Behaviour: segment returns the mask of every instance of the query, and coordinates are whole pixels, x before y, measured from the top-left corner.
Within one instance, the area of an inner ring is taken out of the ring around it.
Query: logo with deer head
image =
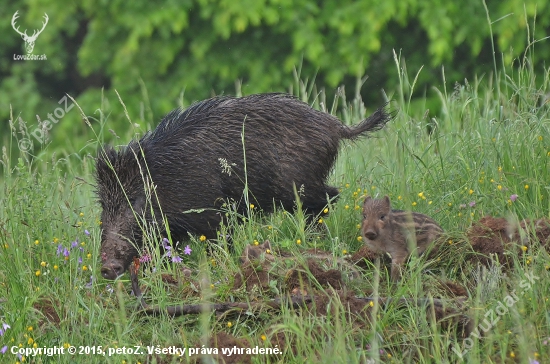
[[[45,28],[47,24],[49,19],[45,12],[43,25],[40,30],[34,30],[32,35],[30,36],[26,34],[27,30],[23,32],[19,31],[19,27],[16,27],[16,21],[18,17],[18,10],[17,12],[13,15],[11,23],[14,30],[19,34],[20,34],[25,43],[25,46],[27,54],[32,53],[34,48],[35,42],[37,38]]]

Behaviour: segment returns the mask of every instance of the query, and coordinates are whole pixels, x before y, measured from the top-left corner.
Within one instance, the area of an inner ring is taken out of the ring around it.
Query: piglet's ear
[[[384,204],[388,206],[389,208],[391,205],[390,201],[389,196],[385,195],[383,201],[384,199]]]
[[[272,250],[271,247],[270,241],[269,240],[265,240],[264,243],[263,243],[260,245],[263,249],[268,250]]]

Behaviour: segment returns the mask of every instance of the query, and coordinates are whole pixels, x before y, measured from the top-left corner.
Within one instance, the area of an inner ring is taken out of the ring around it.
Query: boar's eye
[[[381,215],[380,218],[380,220],[384,221],[386,217],[386,215]]]

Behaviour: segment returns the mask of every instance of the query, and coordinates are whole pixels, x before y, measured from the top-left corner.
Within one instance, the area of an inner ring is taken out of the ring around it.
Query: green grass
[[[466,286],[469,292],[467,303],[475,323],[483,323],[486,313],[497,308],[515,290],[518,299],[480,339],[464,342],[453,329],[433,322],[422,307],[375,306],[372,320],[349,316],[348,308],[332,295],[327,316],[304,311],[257,309],[239,313],[148,317],[137,313],[135,297],[131,295],[128,274],[115,282],[104,281],[99,274],[100,259],[98,255],[100,240],[99,208],[93,193],[93,158],[76,152],[46,160],[43,153],[35,159],[26,154],[2,157],[3,184],[0,191],[0,300],[0,324],[11,325],[0,338],[0,348],[7,344],[9,353],[0,354],[0,362],[16,362],[21,359],[10,353],[11,347],[100,346],[104,349],[143,346],[201,348],[210,346],[208,339],[213,333],[226,332],[249,341],[249,345],[263,347],[279,334],[288,344],[281,355],[253,356],[253,362],[294,363],[310,362],[383,363],[461,363],[454,349],[462,353],[468,347],[464,360],[469,363],[528,363],[536,358],[540,363],[550,362],[550,313],[549,256],[543,249],[531,248],[522,257],[515,257],[512,269],[505,274],[497,270],[484,271],[464,261],[469,251],[463,235],[472,222],[486,215],[523,218],[550,217],[550,121],[548,115],[548,70],[537,80],[535,72],[524,65],[495,75],[481,75],[463,83],[432,90],[440,96],[442,112],[438,116],[424,109],[422,99],[414,98],[414,80],[399,66],[401,85],[387,95],[396,118],[373,138],[344,144],[329,182],[341,189],[340,199],[328,207],[331,213],[309,224],[301,212],[289,213],[281,211],[265,216],[253,208],[247,217],[228,211],[236,251],[230,252],[220,243],[207,255],[205,243],[195,236],[189,243],[194,252],[179,264],[168,263],[157,248],[149,247],[154,262],[139,273],[147,302],[162,305],[187,303],[267,300],[285,292],[282,276],[276,274],[265,292],[233,289],[233,278],[240,268],[238,257],[246,245],[270,239],[274,247],[287,249],[298,257],[304,248],[323,248],[337,257],[356,250],[363,244],[359,238],[360,208],[364,195],[391,196],[393,207],[426,213],[440,222],[452,242],[438,260],[429,262],[422,259],[411,262],[400,285],[390,286],[387,267],[364,269],[361,279],[351,285],[356,296],[375,295],[418,298],[438,296],[435,281],[450,280]],[[153,356],[116,354],[110,357],[66,354],[59,357],[26,357],[25,362],[181,362],[194,362],[197,357]],[[352,125],[368,114],[360,99],[338,101],[341,119]],[[331,108],[313,85],[297,81],[292,91],[318,108]],[[179,267],[185,265],[200,273],[198,277],[186,278]],[[163,283],[161,274],[170,274],[180,281],[176,286]],[[520,285],[533,275],[539,278],[527,285]],[[511,194],[519,195],[515,203],[510,200]],[[108,119],[100,122],[108,130]]]

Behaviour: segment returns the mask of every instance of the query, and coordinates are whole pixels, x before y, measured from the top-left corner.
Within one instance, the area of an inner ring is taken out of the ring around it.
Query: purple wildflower
[[[10,328],[11,328],[8,324],[4,323],[3,324],[3,329],[6,330]]]
[[[59,244],[57,248],[57,253],[56,253],[58,257],[62,252],[63,250],[63,248],[62,244]]]
[[[151,259],[150,255],[146,254],[145,254],[139,258],[139,260],[142,264],[143,263],[151,261]]]
[[[189,255],[191,254],[192,250],[188,244],[184,249],[184,254]]]
[[[471,207],[474,207],[476,205],[475,201],[473,201],[469,203],[470,208]]]
[[[82,262],[82,257],[79,257],[78,260],[78,264],[81,264]]]
[[[513,194],[510,196],[510,200],[513,202],[517,200],[518,196],[517,194]]]
[[[90,234],[90,233],[87,229],[84,231],[85,235],[89,236]]]
[[[7,344],[6,346],[5,346],[0,349],[0,353],[3,354],[5,354],[8,348]]]
[[[67,257],[70,255],[70,251],[66,248],[64,248],[63,254],[66,258]]]
[[[78,246],[78,241],[77,240],[71,243],[71,248],[74,248]]]
[[[3,336],[5,331],[2,329],[0,329],[0,336]]]
[[[173,258],[172,256],[172,262],[177,263],[181,263],[182,259],[182,258],[178,256],[174,256]]]
[[[168,257],[172,257],[172,254],[171,247],[166,247],[166,251],[165,256]]]
[[[540,363],[536,360],[530,359],[529,364],[538,364]]]
[[[90,280],[85,286],[85,288],[92,288],[93,280],[93,276],[90,276]]]

